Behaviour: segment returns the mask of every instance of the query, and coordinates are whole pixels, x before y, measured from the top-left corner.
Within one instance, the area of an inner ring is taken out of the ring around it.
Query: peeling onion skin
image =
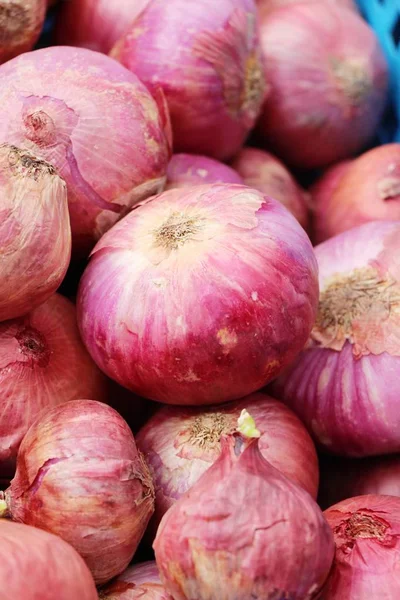
[[[106,400],[106,390],[107,380],[94,363],[85,348],[80,338],[76,320],[76,310],[72,303],[61,295],[55,294],[48,300],[26,316],[0,323],[0,474],[13,475],[18,448],[25,434],[41,410],[67,401],[85,397]]]
[[[83,48],[51,47],[22,55],[0,67],[0,103],[7,108],[0,117],[0,138],[17,146],[26,148],[52,164],[67,183],[73,242],[73,253],[76,258],[86,256],[100,236],[139,201],[162,190],[165,184],[166,170],[170,155],[170,125],[161,94],[157,94],[157,103],[135,75],[106,56]]]
[[[0,63],[3,63],[19,55],[32,49],[39,37],[44,21],[47,7],[46,0],[0,0]]]
[[[166,592],[161,582],[157,566],[154,560],[148,562],[136,564],[130,567],[123,573],[116,580],[100,591],[99,596],[99,600],[172,600],[171,596]]]
[[[155,84],[160,85],[166,96],[171,116],[174,141],[174,151],[205,155],[221,160],[231,158],[241,147],[260,113],[267,89],[264,79],[261,53],[258,36],[257,10],[253,0],[199,0],[189,3],[185,0],[151,0],[130,27],[129,32],[115,45],[110,54],[135,73],[150,89]]]
[[[58,537],[35,528],[20,524],[13,523],[0,519],[0,541],[2,556],[0,563],[0,584],[2,600],[55,600],[79,600],[99,600],[93,579],[87,567],[82,559],[72,547]]]
[[[16,474],[5,494],[9,515],[13,520],[37,527],[58,535],[73,546],[85,560],[97,584],[105,583],[123,571],[130,563],[154,509],[154,492],[149,470],[137,448],[131,431],[126,423],[116,411],[105,404],[89,400],[75,400],[53,408],[40,416],[30,428],[22,443],[18,454]]]
[[[66,185],[50,164],[23,150],[3,143],[0,147],[0,254],[1,258],[0,281],[0,321],[22,316],[29,312],[47,300],[56,290],[62,282],[69,264],[71,253],[71,234]]]
[[[265,78],[271,87],[258,126],[259,132],[268,147],[289,165],[304,169],[323,167],[350,157],[361,150],[374,135],[385,107],[388,84],[387,67],[384,56],[374,32],[358,14],[332,4],[305,2],[287,6],[271,12],[260,11],[260,39],[264,54]]]
[[[167,170],[167,182],[166,189],[185,187],[193,185],[200,185],[208,183],[222,183],[243,184],[243,180],[235,170],[224,164],[209,157],[186,154],[173,154]]]
[[[328,575],[334,552],[333,537],[320,509],[309,494],[288,479],[268,463],[259,452],[257,439],[246,440],[240,449],[243,440],[234,435],[222,437],[221,455],[192,488],[170,508],[162,520],[153,546],[162,581],[175,600],[247,600],[251,598],[288,598],[302,600],[314,598]]]
[[[315,248],[320,274],[320,302],[317,320],[305,349],[287,370],[272,386],[272,393],[281,399],[299,415],[320,446],[335,454],[358,457],[400,452],[400,420],[398,411],[400,354],[399,304],[400,300],[400,222],[372,222],[348,231],[333,238]]]
[[[262,435],[259,441],[259,447],[263,456],[274,467],[308,491],[313,498],[317,496],[319,476],[318,461],[314,445],[308,433],[296,415],[280,402],[262,393],[255,393],[236,402],[205,409],[166,406],[159,409],[140,430],[136,438],[138,448],[142,451],[152,474],[156,496],[156,507],[149,533],[154,533],[163,515],[201,476],[217,459],[220,453],[220,439],[222,434],[232,433],[236,428],[238,419],[243,409],[247,409],[254,419]]]
[[[245,185],[258,190],[280,202],[286,208],[292,213],[306,231],[308,226],[308,195],[297,183],[283,163],[271,154],[262,150],[254,148],[247,147],[242,149],[233,161],[232,165],[243,178]]]
[[[309,239],[295,219],[278,203],[257,191],[240,185],[216,184],[169,190],[129,214],[101,239],[95,248],[78,290],[78,321],[83,339],[94,360],[107,375],[140,396],[166,403],[191,405],[220,403],[242,397],[262,387],[291,362],[304,345],[315,319],[318,295],[316,262]]]
[[[348,499],[329,508],[324,514],[333,532],[336,545],[336,552],[331,574],[321,596],[321,600],[370,600],[376,598],[380,600],[393,600],[400,596],[400,498],[389,496],[369,495]]]

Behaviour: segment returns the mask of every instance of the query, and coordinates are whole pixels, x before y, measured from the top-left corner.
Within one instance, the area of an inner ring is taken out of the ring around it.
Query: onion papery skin
[[[133,435],[127,424],[115,410],[103,403],[90,400],[75,400],[50,409],[35,421],[24,438],[18,453],[16,474],[5,494],[9,515],[13,520],[37,527],[58,535],[73,546],[85,560],[97,584],[105,583],[125,569],[131,560],[154,510],[154,492],[149,470],[137,448]]]
[[[64,182],[57,174],[53,167],[30,153],[3,143],[0,147],[0,239],[1,257],[0,280],[0,322],[24,315],[45,301],[54,293],[61,283],[67,270],[71,254],[71,234],[66,187]]]
[[[46,11],[46,0],[0,0],[0,64],[5,62],[23,53],[31,50],[39,37],[44,22]]]
[[[259,149],[247,147],[242,149],[233,161],[232,165],[243,178],[245,185],[256,189],[280,202],[291,212],[303,227],[306,230],[308,226],[308,195],[297,183],[291,174],[282,162],[271,154]]]
[[[320,299],[317,319],[306,347],[293,364],[272,386],[272,392],[290,406],[300,417],[319,444],[331,453],[358,457],[400,452],[400,422],[398,404],[400,386],[397,374],[400,366],[399,302],[400,276],[399,256],[400,246],[400,222],[372,222],[339,235],[316,247],[315,251],[319,267],[320,285]]]
[[[173,155],[167,169],[167,182],[166,189],[192,186],[205,184],[220,183],[243,184],[243,180],[239,174],[232,168],[214,159],[208,157],[181,153]]]
[[[2,600],[55,600],[69,600],[73,599],[86,600],[99,600],[94,582],[89,570],[82,559],[72,547],[58,537],[38,529],[21,524],[13,523],[0,519],[0,543],[2,551],[2,559],[0,563],[0,583]]]
[[[329,199],[318,214],[316,214],[316,224],[319,231],[321,241],[369,221],[379,221],[400,220],[400,144],[388,144],[370,150],[352,162],[341,178]]]
[[[304,345],[315,318],[318,293],[316,262],[309,239],[295,219],[278,203],[257,191],[240,185],[215,184],[169,190],[130,213],[100,240],[95,248],[78,290],[78,322],[86,346],[99,367],[116,381],[143,397],[170,404],[198,405],[220,403],[242,397],[262,387],[291,362]]]
[[[251,598],[289,598],[297,600],[314,597],[326,579],[333,559],[334,549],[332,535],[319,508],[310,495],[271,466],[260,453],[257,440],[245,440],[231,435],[222,437],[221,455],[193,487],[171,507],[162,520],[153,546],[162,581],[175,600],[247,600]]]
[[[400,596],[400,498],[391,496],[369,495],[351,498],[333,506],[324,512],[326,518],[333,531],[336,547],[336,551],[331,574],[321,596],[321,600],[369,600],[377,598],[381,600],[393,600]]]
[[[170,595],[166,592],[161,582],[158,569],[155,561],[148,561],[148,562],[136,564],[130,567],[123,573],[116,580],[100,591],[100,600],[172,600]]]
[[[209,156],[222,160],[232,157],[242,145],[260,113],[266,92],[260,46],[258,37],[257,10],[253,0],[199,0],[189,3],[185,0],[151,0],[130,27],[129,31],[113,48],[111,55],[135,73],[151,89],[153,85],[160,85],[165,93],[171,116],[175,152],[186,152]]]
[[[385,106],[387,91],[387,65],[374,32],[359,15],[333,4],[306,2],[287,6],[271,12],[260,10],[260,39],[264,54],[265,74],[270,89],[259,124],[259,131],[265,144],[288,164],[300,168],[314,168],[327,166],[332,163],[349,157],[361,150],[374,135]]]
[[[74,256],[86,256],[100,236],[139,201],[163,189],[170,152],[169,121],[160,95],[159,106],[136,76],[108,57],[84,48],[50,47],[22,55],[0,67],[0,103],[6,107],[0,118],[0,138],[19,147],[26,148],[52,164],[67,183]]]
[[[156,496],[156,508],[152,521],[151,534],[155,531],[163,515],[201,476],[217,459],[220,453],[220,436],[234,432],[242,410],[247,409],[255,420],[262,435],[259,441],[259,447],[262,454],[269,463],[305,489],[316,499],[319,477],[318,462],[314,445],[309,435],[296,415],[280,402],[262,393],[256,393],[235,402],[206,409],[166,406],[159,409],[140,430],[136,438],[138,447],[142,451],[152,474]]]
[[[61,295],[56,294],[26,316],[0,323],[0,475],[13,475],[18,448],[23,437],[41,410],[67,401],[85,397],[107,400],[106,379],[96,366],[87,352],[81,340],[76,320],[76,310],[73,304]]]

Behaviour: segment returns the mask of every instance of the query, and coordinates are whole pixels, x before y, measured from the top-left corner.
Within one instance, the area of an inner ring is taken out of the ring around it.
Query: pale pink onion
[[[76,310],[72,303],[64,297],[56,294],[26,316],[0,323],[0,474],[13,475],[18,448],[23,437],[41,410],[67,401],[85,397],[106,400],[107,396],[106,378],[98,369],[88,354],[80,338],[76,321]]]
[[[29,429],[19,449],[16,474],[7,491],[3,494],[7,507],[2,509],[2,514],[9,516],[14,520],[46,530],[59,536],[73,546],[85,560],[97,584],[104,583],[122,572],[130,563],[154,509],[154,491],[148,468],[137,449],[132,433],[127,424],[115,410],[103,403],[90,400],[75,400],[53,408],[42,414]]]
[[[157,565],[153,560],[148,562],[136,564],[130,567],[123,573],[116,580],[100,591],[100,600],[172,600],[170,596],[165,590],[161,582]]]
[[[0,103],[4,107],[0,116],[0,139],[30,150],[52,164],[67,183],[74,253],[86,255],[100,236],[139,201],[163,189],[169,155],[168,115],[159,111],[156,102],[136,76],[108,57],[86,49],[61,47],[50,47],[20,56],[0,67]],[[159,95],[161,111],[165,109]]]
[[[400,382],[398,375],[400,362],[400,222],[372,222],[345,232],[316,247],[315,251],[319,267],[321,293],[317,318],[308,343],[294,363],[273,386],[273,392],[297,413],[320,445],[334,453],[357,457],[400,452],[400,414],[398,409]]]
[[[264,54],[265,76],[271,90],[264,106],[264,110],[259,122],[259,130],[268,146],[289,164],[302,168],[321,167],[348,157],[361,150],[374,135],[385,106],[387,87],[387,66],[376,36],[373,31],[359,15],[341,7],[321,2],[305,2],[287,6],[271,12],[261,10],[261,42]]]
[[[57,174],[53,167],[30,153],[3,143],[0,147],[0,253],[1,257],[0,278],[0,321],[24,315],[48,299],[60,285],[67,270],[71,253],[71,234],[66,187],[64,182]]]
[[[3,63],[19,55],[32,49],[39,37],[45,19],[47,0],[0,0],[0,63]]]
[[[109,376],[141,396],[171,404],[213,404],[240,398],[262,387],[291,362],[304,345],[315,318],[318,294],[316,263],[309,239],[292,215],[277,202],[257,191],[240,185],[216,184],[170,190],[134,210],[103,237],[93,251],[90,263],[82,278],[78,294],[78,319],[84,342],[95,361]]]
[[[171,159],[167,171],[167,182],[166,189],[181,187],[186,187],[192,185],[199,185],[207,183],[224,183],[243,184],[243,180],[235,170],[228,166],[214,159],[208,157],[188,154],[174,154]]]
[[[131,70],[149,87],[160,85],[165,93],[171,115],[175,152],[186,152],[208,155],[222,160],[233,156],[240,148],[259,115],[266,92],[258,35],[257,11],[253,0],[198,0],[192,3],[185,0],[151,0],[135,20],[127,33],[113,48],[111,55]]]

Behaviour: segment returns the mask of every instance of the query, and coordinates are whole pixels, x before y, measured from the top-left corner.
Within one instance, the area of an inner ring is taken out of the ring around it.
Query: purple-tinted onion
[[[100,591],[99,600],[172,600],[170,595],[166,591],[161,582],[159,572],[156,564],[153,560],[148,562],[136,564],[130,567],[115,580],[105,588]]]
[[[188,154],[174,154],[171,159],[167,171],[167,182],[166,189],[211,183],[222,183],[243,184],[243,180],[239,174],[232,168],[214,159],[208,157]]]

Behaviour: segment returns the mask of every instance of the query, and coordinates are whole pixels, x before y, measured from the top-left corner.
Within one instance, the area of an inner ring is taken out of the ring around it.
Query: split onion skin
[[[115,580],[105,588],[101,589],[99,598],[101,600],[172,600],[170,595],[166,592],[161,582],[157,566],[154,560],[148,562],[136,564],[130,567]]]
[[[181,153],[173,155],[167,169],[167,182],[166,189],[211,183],[222,183],[243,184],[243,180],[239,174],[232,168],[214,159],[208,157]]]
[[[46,9],[46,0],[0,0],[0,63],[3,63],[23,53],[31,51],[39,37],[45,19]]]
[[[318,294],[316,263],[309,239],[292,215],[278,203],[257,191],[240,185],[216,184],[169,190],[130,213],[99,241],[82,278],[78,294],[78,320],[82,337],[93,359],[108,376],[141,396],[169,404],[199,405],[219,403],[240,398],[261,388],[291,362],[304,345],[315,318]]]

